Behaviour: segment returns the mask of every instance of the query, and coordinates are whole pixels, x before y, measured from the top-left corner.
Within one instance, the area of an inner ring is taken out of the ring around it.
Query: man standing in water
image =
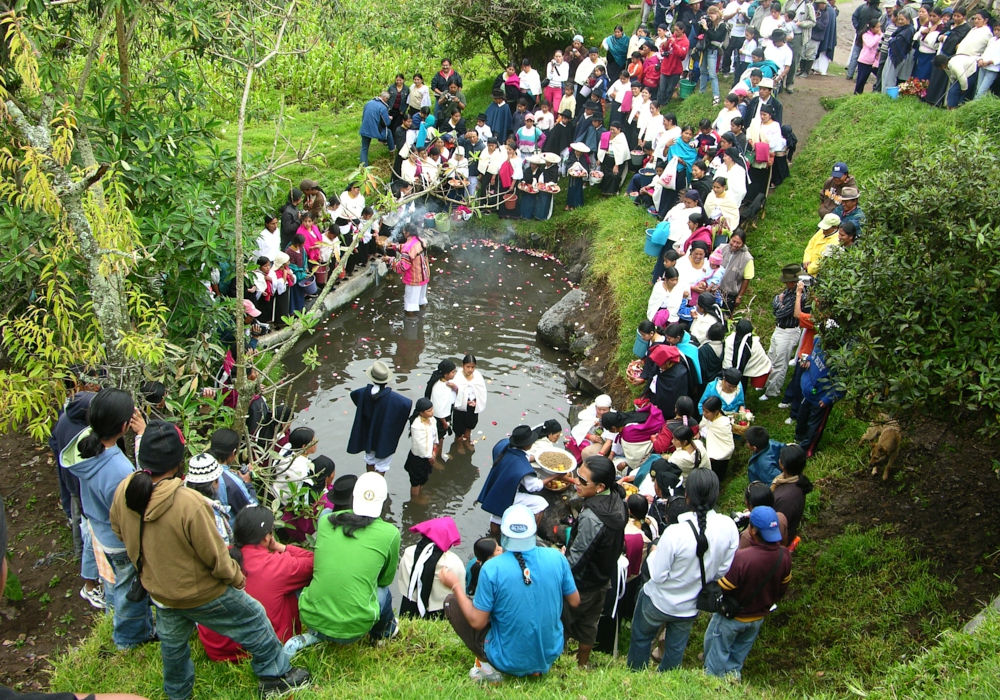
[[[384,361],[377,360],[364,373],[373,382],[351,392],[350,396],[357,409],[347,449],[348,455],[363,452],[367,471],[376,471],[384,475],[389,470],[391,461],[411,411],[412,401],[400,395],[387,386],[393,380],[393,372]]]
[[[530,427],[521,425],[513,429],[510,438],[501,439],[494,447],[492,452],[493,464],[477,501],[481,503],[484,510],[491,514],[490,524],[491,534],[497,539],[500,535],[501,516],[513,504],[525,505],[534,515],[538,525],[541,521],[542,513],[548,506],[548,501],[537,493],[541,491],[546,483],[554,479],[554,475],[541,479],[537,477],[530,463],[534,459],[526,453],[534,442],[534,433]]]

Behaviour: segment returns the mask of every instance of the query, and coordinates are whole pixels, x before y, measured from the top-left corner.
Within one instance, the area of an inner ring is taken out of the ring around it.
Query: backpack
[[[782,137],[786,140],[787,148],[787,157],[790,162],[797,146],[797,139],[790,125],[782,125],[781,130]]]

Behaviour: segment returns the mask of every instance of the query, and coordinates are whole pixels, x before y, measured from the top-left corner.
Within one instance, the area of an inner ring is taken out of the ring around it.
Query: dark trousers
[[[832,409],[832,404],[821,406],[804,400],[799,409],[796,425],[795,440],[807,452],[807,456],[811,457],[817,449],[823,434],[827,420]]]
[[[710,459],[711,468],[718,478],[720,485],[727,475],[730,459],[721,460]]]
[[[666,105],[671,98],[680,80],[681,74],[674,75],[660,75],[659,89],[657,99],[660,105]]]
[[[457,602],[453,594],[447,597],[444,602],[444,614],[455,632],[466,646],[476,657],[480,661],[489,662],[484,647],[490,625],[488,624],[481,630],[474,629],[469,623]]]
[[[731,37],[728,46],[725,50],[721,72],[727,74],[733,65],[738,65],[739,59],[739,53],[745,41],[745,37]],[[736,62],[731,61],[734,54],[737,58]]]
[[[866,84],[874,69],[872,65],[861,63],[857,63],[857,76],[854,94],[861,94],[864,90]]]
[[[802,402],[801,379],[803,371],[802,367],[796,363],[792,379],[787,386],[784,393],[783,402],[790,404],[790,416],[793,420],[797,418],[798,412]]]

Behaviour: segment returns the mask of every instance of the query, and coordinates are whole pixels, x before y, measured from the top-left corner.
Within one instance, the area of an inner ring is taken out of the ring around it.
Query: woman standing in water
[[[427,301],[426,291],[429,278],[429,266],[424,242],[417,234],[417,228],[411,223],[406,223],[403,228],[405,240],[401,248],[402,255],[394,262],[394,270],[401,275],[405,286],[404,297],[404,311],[409,315],[415,315]]]
[[[485,380],[477,368],[477,361],[474,355],[466,354],[462,361],[462,371],[456,374],[454,382],[458,388],[454,406],[452,425],[459,454],[465,454],[465,447],[474,452],[476,447],[471,439],[471,432],[477,427],[480,413],[486,408],[487,396]]]
[[[452,431],[452,414],[458,391],[458,385],[454,382],[457,372],[457,368],[454,362],[446,359],[439,362],[436,370],[432,373],[425,391],[425,398],[430,399],[433,407],[433,414],[437,423],[438,442],[435,448],[435,458],[444,462],[448,461],[448,455],[442,456],[443,441],[448,433]]]

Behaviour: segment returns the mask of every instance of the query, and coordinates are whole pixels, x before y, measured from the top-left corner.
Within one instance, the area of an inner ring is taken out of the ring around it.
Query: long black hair
[[[472,565],[470,569],[470,580],[467,588],[474,595],[477,586],[482,565],[487,561],[492,558],[496,548],[496,540],[490,537],[484,537],[476,541],[474,545],[474,553],[476,561]]]
[[[445,376],[458,368],[452,360],[445,359],[440,361],[436,370],[432,373],[425,390],[424,397],[430,399],[434,386]]]
[[[330,514],[328,517],[330,523],[334,529],[342,526],[345,537],[354,538],[354,533],[359,530],[363,529],[374,522],[379,518],[357,515],[350,511],[337,511]]]
[[[685,490],[687,501],[697,516],[698,528],[697,556],[702,557],[708,548],[708,541],[705,534],[707,525],[707,513],[713,509],[718,499],[720,489],[718,476],[712,470],[695,468],[685,479]]]
[[[689,397],[683,396],[678,398],[675,404],[675,415],[683,418],[685,417],[689,419],[689,421],[696,424],[699,420],[694,401]]]
[[[80,456],[86,459],[100,455],[105,449],[102,441],[119,437],[123,432],[123,428],[132,418],[135,408],[132,397],[125,391],[118,389],[103,389],[92,399],[87,414],[88,422],[92,432],[78,442],[77,448]]]
[[[243,508],[235,518],[232,529],[232,537],[233,545],[230,549],[230,556],[243,570],[244,564],[242,552],[242,546],[260,544],[268,535],[273,533],[274,527],[274,515],[269,509],[259,506],[248,506]]]
[[[609,458],[602,455],[594,455],[584,460],[583,465],[587,467],[592,476],[592,484],[601,483],[616,496],[621,499],[625,500],[625,492],[623,487],[617,483],[617,471],[613,463]]]
[[[680,442],[694,444],[695,435],[693,429],[686,425],[682,425],[673,430],[673,437]],[[698,470],[701,460],[701,454],[699,449],[695,446],[693,454],[694,466],[695,470]]]

